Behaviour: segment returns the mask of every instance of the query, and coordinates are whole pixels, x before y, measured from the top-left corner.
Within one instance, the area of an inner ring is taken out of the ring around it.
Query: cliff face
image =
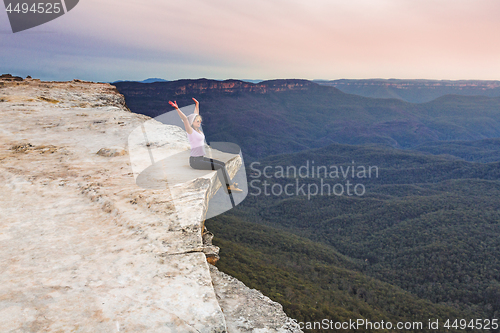
[[[170,83],[175,90],[175,95],[196,94],[202,94],[208,91],[212,93],[216,92],[234,94],[234,93],[249,92],[262,93],[283,91],[292,90],[305,90],[316,84],[305,80],[277,80],[267,81],[256,84],[235,80],[217,81],[211,80],[202,79],[198,80],[182,80]]]
[[[217,185],[215,172],[178,185],[184,196],[173,201],[171,192],[164,189],[142,188],[137,185],[131,168],[127,140],[132,131],[150,118],[132,113],[126,108],[123,98],[112,85],[77,81],[65,82],[0,80],[0,197],[0,258],[2,262],[0,278],[0,331],[49,332],[294,332],[300,331],[282,311],[281,306],[222,273],[207,263],[206,253],[217,251],[201,233],[207,198]],[[186,137],[173,128],[163,145],[180,153],[189,147]]]
[[[138,88],[141,94],[147,93],[151,95],[162,94],[168,93],[169,96],[198,95],[202,95],[206,93],[217,94],[257,93],[264,94],[270,92],[276,92],[292,90],[306,90],[318,86],[317,84],[306,80],[294,79],[286,79],[265,81],[257,84],[236,80],[230,80],[220,81],[204,79],[198,79],[196,80],[181,80],[169,82],[157,82],[146,85],[142,83],[132,82],[120,82],[116,84],[122,87],[126,87],[133,93],[134,89]]]

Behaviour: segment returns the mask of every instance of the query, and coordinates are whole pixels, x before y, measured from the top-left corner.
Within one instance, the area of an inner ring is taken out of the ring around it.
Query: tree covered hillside
[[[289,314],[298,318],[320,318],[325,310],[332,317],[336,302],[346,297],[342,304],[352,311],[347,317],[362,313],[368,318],[411,318],[436,316],[442,308],[446,316],[455,313],[467,318],[499,318],[500,311],[500,163],[477,163],[389,148],[342,145],[336,144],[327,147],[290,154],[271,156],[247,167],[248,181],[254,182],[245,201],[234,209],[207,222],[208,228],[214,232],[222,249],[220,267],[258,289],[265,290],[277,300],[289,306]],[[276,188],[297,183],[304,184],[345,184],[347,180],[365,185],[365,195],[294,195],[255,194],[265,181]],[[346,172],[347,178],[311,177],[272,175],[283,166],[304,166],[314,161],[316,166],[341,167],[374,165],[378,166],[378,177],[357,178]],[[273,280],[260,277],[255,268],[260,264]],[[322,289],[332,291],[331,298],[323,299]],[[405,297],[393,295],[398,291],[407,293]],[[380,289],[384,284],[391,292]],[[391,306],[391,297],[398,300]],[[298,292],[307,286],[308,292]],[[287,302],[287,290],[292,300]]]

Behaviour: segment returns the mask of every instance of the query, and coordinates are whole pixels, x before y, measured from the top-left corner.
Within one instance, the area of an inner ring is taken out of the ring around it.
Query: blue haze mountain
[[[322,85],[306,80],[278,80],[264,81],[256,84],[237,80],[218,81],[205,79],[150,83],[118,82],[114,84],[125,97],[128,106],[135,112],[154,117],[171,110],[167,100],[176,100],[180,106],[192,104],[191,97],[196,97],[201,103],[204,123],[208,140],[234,142],[239,145],[247,158],[256,159],[275,154],[296,152],[302,150],[322,147],[334,143],[379,145],[405,149],[432,142],[441,142],[453,140],[469,141],[500,137],[500,97],[446,95],[427,103],[415,104],[396,99],[369,98],[345,93],[334,87]]]
[[[345,93],[354,94],[366,97],[381,98],[394,98],[413,103],[423,103],[428,102],[445,95],[483,96],[496,97],[500,97],[500,81],[468,80],[410,80],[388,79],[366,79],[362,80],[343,79],[339,80],[313,80],[319,84],[335,87]]]

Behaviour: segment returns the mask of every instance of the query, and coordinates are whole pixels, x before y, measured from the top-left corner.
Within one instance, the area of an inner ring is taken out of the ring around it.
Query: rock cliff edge
[[[128,146],[130,132],[151,118],[129,112],[123,97],[112,85],[75,80],[71,82],[43,82],[31,79],[15,80],[6,77],[0,80],[0,268],[0,332],[270,332],[301,332],[284,313],[281,306],[209,264],[205,253],[216,255],[217,249],[207,242],[202,230],[208,199],[218,187],[215,172],[180,183],[183,195],[173,201],[171,190],[138,187],[131,165]],[[189,144],[182,130],[173,130],[162,144],[166,150],[181,153],[189,149]],[[237,158],[228,161],[233,175],[239,166]]]

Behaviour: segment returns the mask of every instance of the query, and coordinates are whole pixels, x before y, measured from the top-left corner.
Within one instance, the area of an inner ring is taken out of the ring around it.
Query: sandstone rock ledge
[[[123,98],[111,85],[78,81],[66,82],[43,82],[28,79],[21,81],[0,79],[0,332],[301,332],[283,312],[281,306],[222,273],[206,262],[200,220],[206,208],[207,193],[213,191],[215,171],[208,182],[184,184],[188,193],[173,205],[169,192],[161,189],[144,189],[136,185],[127,151],[127,138],[131,131],[150,118],[132,113],[127,108]],[[186,140],[175,145],[177,150],[189,148]]]

